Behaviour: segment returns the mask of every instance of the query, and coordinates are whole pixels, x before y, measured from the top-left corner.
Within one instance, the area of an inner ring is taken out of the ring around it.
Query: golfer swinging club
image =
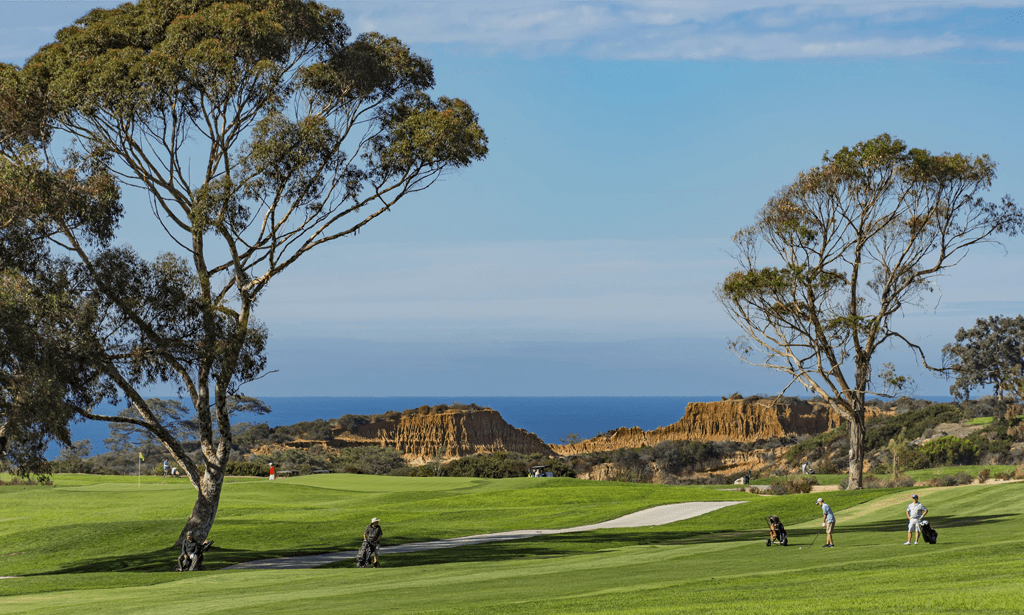
[[[823,520],[822,524],[826,532],[826,543],[821,548],[830,548],[835,546],[833,543],[832,533],[835,523],[835,517],[830,506],[819,497],[815,503],[822,508]]]

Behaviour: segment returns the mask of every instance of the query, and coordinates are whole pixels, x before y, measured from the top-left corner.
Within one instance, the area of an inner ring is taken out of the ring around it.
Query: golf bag
[[[368,541],[364,540],[356,556],[357,564],[357,568],[365,568],[370,567],[372,557],[377,551],[376,545],[371,545]],[[374,563],[372,567],[379,567],[379,563]]]
[[[202,564],[204,554],[212,545],[212,541],[205,541],[199,545],[194,558],[189,558],[179,557],[178,564],[174,570],[177,572],[204,570],[207,569]]]
[[[931,526],[928,520],[922,520],[920,523],[921,534],[925,542],[932,544],[937,544],[937,532]]]
[[[782,546],[788,546],[788,540],[787,533],[779,517],[773,515],[765,518],[768,523],[770,533],[768,538],[766,541],[766,546],[769,547],[775,542]]]

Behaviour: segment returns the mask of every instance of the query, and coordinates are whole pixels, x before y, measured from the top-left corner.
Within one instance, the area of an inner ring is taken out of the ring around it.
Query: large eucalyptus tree
[[[995,203],[982,199],[995,177],[995,164],[987,157],[956,154],[933,155],[885,134],[825,156],[821,165],[802,173],[767,202],[752,225],[735,234],[739,267],[717,289],[718,300],[744,333],[731,346],[744,361],[781,372],[821,397],[849,424],[849,487],[862,488],[866,394],[889,394],[906,380],[888,367],[873,372],[872,363],[881,346],[896,343],[909,348],[926,367],[925,354],[920,345],[900,332],[895,317],[904,307],[921,303],[941,276],[965,257],[970,247],[1021,231],[1022,210],[1007,197]]]
[[[954,337],[955,341],[943,347],[944,360],[955,379],[949,390],[957,399],[968,399],[972,390],[993,387],[998,398],[1009,397],[1018,401],[1024,400],[1024,316],[1019,315],[1014,317],[994,316],[977,320],[975,326],[969,329],[960,328]]]
[[[488,143],[474,111],[463,100],[427,95],[435,83],[431,64],[396,39],[369,32],[353,39],[340,11],[300,0],[251,0],[234,2],[142,0],[112,9],[95,9],[65,29],[21,67],[4,67],[0,84],[0,140],[5,168],[65,179],[70,186],[109,181],[105,194],[88,202],[86,218],[119,221],[123,208],[149,208],[178,248],[147,262],[128,245],[115,246],[111,232],[98,237],[82,232],[82,210],[45,202],[33,216],[35,236],[50,240],[80,303],[94,314],[90,337],[80,347],[96,377],[93,392],[124,397],[134,411],[132,416],[104,416],[72,397],[63,400],[81,418],[133,424],[153,434],[183,469],[199,493],[185,528],[204,538],[214,522],[231,445],[230,400],[264,370],[266,330],[256,319],[255,307],[272,280],[313,248],[356,232],[409,195],[427,188],[448,171],[484,158]],[[158,381],[175,383],[192,404],[199,427],[202,460],[194,461],[143,396],[144,387]],[[13,196],[32,189],[24,184],[0,187]]]

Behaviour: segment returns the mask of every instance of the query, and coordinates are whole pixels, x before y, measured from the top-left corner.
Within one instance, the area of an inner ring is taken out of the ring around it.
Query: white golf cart
[[[540,465],[535,466],[530,466],[528,477],[554,477],[554,474],[550,470],[550,466]]]

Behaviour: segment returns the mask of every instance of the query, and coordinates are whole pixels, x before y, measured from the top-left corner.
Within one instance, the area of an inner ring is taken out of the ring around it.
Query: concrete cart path
[[[640,511],[609,521],[577,527],[557,529],[519,530],[454,538],[449,539],[380,547],[381,555],[458,547],[486,543],[530,538],[543,535],[560,534],[605,529],[630,528],[662,525],[699,516],[732,505],[744,503],[740,501],[724,501],[720,502],[691,502],[663,505]],[[232,565],[224,569],[308,569],[356,557],[357,550],[330,553],[259,560]]]

